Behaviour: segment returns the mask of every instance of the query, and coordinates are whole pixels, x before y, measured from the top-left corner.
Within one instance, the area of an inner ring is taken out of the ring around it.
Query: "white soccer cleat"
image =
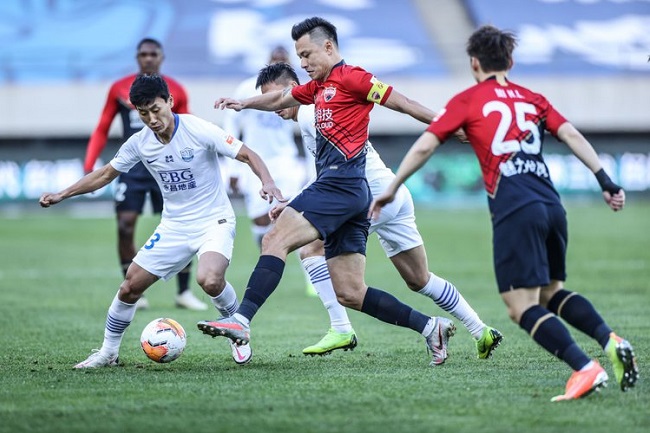
[[[85,360],[79,363],[74,366],[75,369],[94,368],[109,367],[118,366],[118,355],[108,356],[103,355],[99,350],[93,348],[93,353]]]
[[[232,357],[235,363],[239,365],[243,365],[249,363],[252,357],[252,350],[250,344],[240,345],[229,339],[228,341],[230,345],[232,353]]]
[[[196,311],[203,311],[208,310],[208,305],[196,297],[190,290],[187,290],[176,296],[176,307],[183,308]]]
[[[427,347],[432,353],[432,360],[430,365],[434,366],[443,364],[448,356],[447,353],[447,347],[449,338],[454,335],[456,328],[453,322],[447,318],[439,317],[433,317],[434,325],[432,332],[426,338]]]
[[[149,301],[143,296],[141,296],[136,303],[136,310],[144,310],[149,308]]]

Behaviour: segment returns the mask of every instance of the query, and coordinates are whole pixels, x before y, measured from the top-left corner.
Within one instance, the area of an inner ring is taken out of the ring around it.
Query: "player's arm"
[[[301,104],[291,95],[291,86],[284,89],[266,93],[240,100],[231,98],[218,98],[214,104],[214,108],[227,109],[232,109],[239,112],[243,109],[255,109],[265,111],[274,111],[285,108],[296,106]]]
[[[429,124],[436,115],[436,113],[418,102],[407,97],[397,91],[394,88],[386,100],[383,105],[388,108],[401,113],[407,114],[415,119],[427,124]]]
[[[242,145],[235,159],[248,165],[256,176],[259,178],[262,183],[262,187],[259,195],[270,203],[271,203],[275,197],[278,201],[286,201],[282,195],[281,191],[277,187],[266,165],[258,154],[245,145]]]
[[[384,192],[373,200],[369,212],[369,217],[376,219],[379,217],[382,207],[393,201],[399,187],[414,173],[422,167],[435,151],[441,143],[437,136],[430,132],[425,131],[416,141],[406,154],[399,167],[392,182]]]
[[[99,122],[92,134],[87,145],[86,154],[83,167],[85,173],[91,172],[98,158],[106,144],[110,127],[119,109],[119,105],[113,85],[108,94],[107,99],[101,114]]]
[[[585,137],[569,122],[565,122],[558,128],[557,137],[568,146],[580,161],[592,171],[596,177],[603,192],[603,196],[607,204],[615,211],[621,210],[625,202],[625,192],[621,187],[613,182],[602,167],[599,157],[593,147]]]
[[[79,195],[95,191],[107,185],[121,173],[109,163],[99,169],[89,173],[72,185],[57,193],[44,193],[39,200],[40,205],[46,208],[58,203],[65,199]]]

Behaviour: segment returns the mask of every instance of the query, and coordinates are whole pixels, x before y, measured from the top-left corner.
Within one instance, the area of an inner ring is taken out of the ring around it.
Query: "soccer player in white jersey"
[[[402,186],[394,201],[384,208],[380,218],[371,222],[369,233],[376,232],[382,247],[410,289],[431,298],[438,306],[461,321],[476,341],[478,358],[487,359],[503,338],[499,331],[484,324],[476,313],[452,283],[429,271],[423,240],[416,226],[413,201],[407,188]],[[357,339],[345,309],[337,301],[328,272],[322,240],[317,240],[300,249],[302,264],[311,277],[317,292],[330,316],[331,329],[318,343],[303,350],[305,355],[323,355],[337,349],[352,349],[357,345]],[[264,93],[285,89],[299,84],[298,77],[291,65],[284,63],[278,63],[264,68],[258,73],[257,86]],[[291,119],[299,123],[303,144],[312,155],[316,153],[316,132],[314,122],[314,105],[302,105],[277,111],[276,114],[286,120]],[[384,163],[372,145],[368,143],[366,161],[366,176],[373,196],[382,193],[395,177],[393,173]],[[283,203],[274,207],[271,212],[271,217],[276,218],[287,204]]]
[[[117,365],[121,340],[136,311],[136,303],[146,289],[159,279],[168,280],[185,267],[196,254],[198,258],[197,282],[210,297],[216,309],[227,318],[238,308],[238,301],[232,285],[226,281],[225,274],[232,254],[235,231],[235,215],[221,180],[218,154],[246,163],[261,181],[260,195],[270,202],[274,199],[284,200],[262,159],[245,145],[217,126],[190,114],[176,114],[172,112],[173,98],[164,79],[158,75],[139,75],[131,86],[129,97],[146,127],[129,138],[110,162],[103,167],[88,174],[72,185],[57,193],[44,193],[40,199],[40,206],[48,207],[71,197],[91,192],[103,187],[141,161],[157,181],[163,194],[164,204],[161,221],[150,238],[135,256],[117,293],[108,310],[102,347],[74,368],[97,368]],[[252,353],[249,346],[231,344],[235,362],[242,364],[250,360]]]

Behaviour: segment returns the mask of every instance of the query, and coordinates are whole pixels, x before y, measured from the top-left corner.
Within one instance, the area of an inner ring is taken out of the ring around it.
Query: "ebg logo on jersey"
[[[184,191],[196,188],[196,182],[190,168],[185,168],[187,169],[163,171],[158,172],[161,180],[164,191],[169,192]]]

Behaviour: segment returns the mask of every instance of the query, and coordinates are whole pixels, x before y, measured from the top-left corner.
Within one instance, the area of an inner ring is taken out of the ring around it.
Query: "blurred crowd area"
[[[220,125],[223,113],[212,109],[214,98],[231,95],[237,85],[264,65],[272,48],[282,44],[293,54],[290,26],[309,16],[323,16],[338,27],[341,52],[348,63],[360,65],[405,94],[438,111],[452,95],[472,84],[465,48],[466,39],[478,25],[491,24],[513,31],[519,38],[511,79],[545,94],[562,113],[588,135],[613,174],[626,189],[643,193],[650,191],[650,0],[273,0],[40,0],[5,0],[0,3],[0,145],[0,203],[35,199],[42,190],[65,185],[83,174],[81,166],[88,137],[96,125],[111,82],[136,71],[135,46],[144,36],[161,40],[166,54],[162,72],[179,80],[188,90],[191,112]],[[470,195],[480,193],[480,174],[468,147],[446,145],[444,151],[410,181],[417,201],[437,200],[456,193]],[[378,106],[372,113],[371,136],[388,164],[395,167],[424,125]],[[598,189],[594,182],[566,149],[549,138],[549,165],[560,191],[578,193]],[[116,118],[101,163],[108,161],[119,145],[121,128]],[[92,200],[110,199],[110,187]]]

